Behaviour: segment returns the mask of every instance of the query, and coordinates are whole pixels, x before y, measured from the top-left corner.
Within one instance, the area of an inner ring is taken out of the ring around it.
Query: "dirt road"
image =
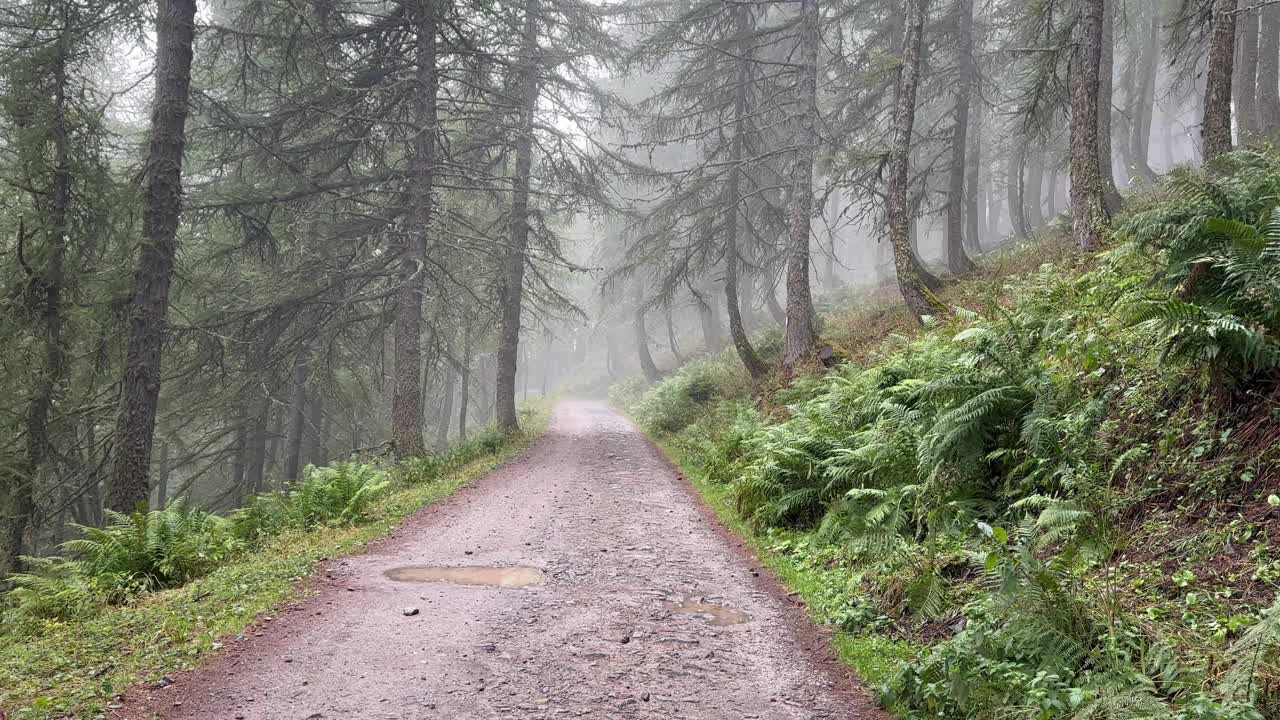
[[[558,405],[548,434],[520,457],[442,504],[424,511],[364,555],[331,562],[319,571],[318,594],[254,628],[200,670],[176,677],[171,687],[132,691],[122,717],[279,720],[465,718],[819,719],[879,717],[877,712],[830,658],[825,636],[714,520],[692,491],[634,426],[601,404],[574,401]]]

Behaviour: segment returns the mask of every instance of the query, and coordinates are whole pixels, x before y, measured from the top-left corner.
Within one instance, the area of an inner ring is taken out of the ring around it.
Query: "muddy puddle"
[[[716,626],[726,626],[746,623],[751,619],[749,615],[743,611],[712,603],[706,602],[704,598],[694,597],[675,602],[668,602],[664,604],[668,611],[674,614],[692,615],[701,618],[711,625]]]
[[[500,567],[467,566],[459,567],[409,566],[390,569],[383,574],[392,581],[407,582],[442,582],[463,585],[491,586],[509,588],[518,588],[534,585],[541,585],[544,581],[544,574],[540,569],[524,566]]]

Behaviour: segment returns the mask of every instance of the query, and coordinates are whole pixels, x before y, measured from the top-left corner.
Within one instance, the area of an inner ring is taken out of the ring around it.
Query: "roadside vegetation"
[[[880,702],[903,718],[1167,718],[1260,719],[1280,716],[1280,610],[1274,609],[1280,572],[1280,451],[1276,415],[1280,406],[1280,155],[1245,150],[1220,160],[1212,175],[1188,169],[1174,171],[1148,196],[1132,198],[1101,249],[1081,253],[1058,230],[1009,252],[940,294],[954,312],[930,318],[918,330],[905,310],[871,295],[829,299],[822,336],[843,363],[754,383],[730,352],[693,361],[647,389],[634,381],[615,386],[612,397],[664,445],[709,500],[805,600],[817,619],[835,627],[837,650],[876,689]],[[780,341],[765,336],[757,349],[777,358]]]
[[[534,404],[522,410],[524,431],[505,435],[489,427],[443,452],[391,464],[370,457],[307,470],[296,488],[255,496],[247,506],[226,516],[207,513],[179,500],[161,510],[113,515],[103,528],[80,528],[80,537],[63,544],[61,557],[26,558],[28,570],[13,577],[15,587],[0,598],[0,708],[15,718],[93,717],[107,709],[115,697],[135,684],[161,682],[165,674],[191,668],[233,636],[306,594],[305,579],[319,562],[353,552],[393,531],[409,515],[444,498],[514,456],[542,432],[549,417],[546,407]]]

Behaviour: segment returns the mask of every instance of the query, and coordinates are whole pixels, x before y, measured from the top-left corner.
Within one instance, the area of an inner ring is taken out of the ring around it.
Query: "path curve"
[[[133,690],[117,715],[122,718],[261,720],[551,718],[721,719],[760,718],[794,720],[883,717],[831,657],[826,633],[815,627],[697,498],[694,492],[634,425],[598,402],[572,401],[557,405],[549,431],[521,456],[444,502],[421,512],[365,554],[323,564],[313,584],[317,594],[258,624],[199,670],[177,676],[168,688]],[[395,567],[528,565],[545,572],[544,584],[517,588],[394,581],[384,574]],[[671,603],[694,600],[747,613],[747,623],[714,625],[705,616],[673,613]]]

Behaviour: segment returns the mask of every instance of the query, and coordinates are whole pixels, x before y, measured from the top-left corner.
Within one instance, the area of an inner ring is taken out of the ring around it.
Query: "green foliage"
[[[1162,293],[1143,297],[1128,308],[1130,321],[1158,333],[1165,357],[1177,357],[1211,369],[1218,377],[1242,381],[1280,366],[1280,346],[1276,336],[1280,329],[1280,157],[1273,152],[1242,151],[1227,158],[1216,175],[1185,169],[1175,171],[1167,182],[1169,198],[1129,218],[1117,231],[1145,248],[1158,250],[1166,261],[1155,277],[1165,289],[1177,289],[1177,295]]]
[[[204,575],[235,554],[243,546],[227,520],[194,508],[181,500],[162,510],[127,515],[108,511],[106,526],[101,528],[75,527],[82,537],[63,543],[61,548],[72,559],[46,558],[42,560],[28,559],[29,572],[15,575],[15,589],[10,592],[11,619],[66,618],[88,614],[98,602],[121,603],[138,594],[177,586]]]
[[[714,402],[746,396],[747,386],[743,373],[734,357],[723,354],[695,362],[682,368],[655,386],[629,409],[645,429],[662,434],[671,434],[679,432],[694,423]]]

